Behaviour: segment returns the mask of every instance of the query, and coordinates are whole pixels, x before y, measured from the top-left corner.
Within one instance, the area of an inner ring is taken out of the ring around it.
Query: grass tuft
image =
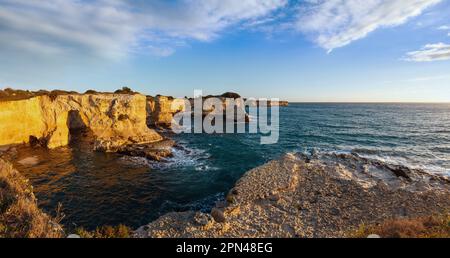
[[[131,238],[131,235],[132,229],[126,226],[121,224],[122,225],[114,226],[106,226],[98,227],[96,230],[92,231],[85,230],[84,228],[77,228],[74,233],[78,235],[82,238]]]
[[[0,159],[0,238],[56,238],[63,237],[64,233],[59,223],[63,216],[59,214],[57,219],[52,218],[43,212],[38,208],[36,199],[33,193],[33,189],[26,178],[24,177],[9,164]]]
[[[351,237],[360,238],[365,238],[371,234],[376,234],[383,238],[450,238],[450,214],[445,214],[447,215],[431,216],[415,218],[397,219],[389,220],[377,225],[367,225],[363,224],[356,230],[348,235]]]

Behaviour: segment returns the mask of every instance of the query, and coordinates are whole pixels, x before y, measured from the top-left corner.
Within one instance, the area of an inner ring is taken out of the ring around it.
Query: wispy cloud
[[[437,28],[439,30],[450,30],[450,26],[446,25],[443,25]]]
[[[450,31],[450,25],[443,25],[441,26],[436,29],[446,31]],[[448,32],[447,35],[448,36],[450,37],[450,32]]]
[[[96,0],[90,1],[68,0],[45,0],[39,1],[17,0],[0,0],[0,47],[16,48],[30,52],[51,53],[73,53],[95,54],[110,58],[120,58],[138,50],[148,50],[151,55],[166,56],[172,54],[178,45],[178,41],[194,40],[209,41],[214,39],[228,27],[250,19],[256,23],[274,10],[284,6],[288,0],[211,0],[207,1],[195,0],[186,0],[166,1],[162,0],[146,1],[116,0]]]
[[[439,30],[450,31],[450,25],[443,25],[437,28]],[[450,32],[448,32],[447,36],[449,36],[450,38]]]
[[[362,39],[372,32],[379,28],[397,26],[403,24],[411,18],[419,15],[427,8],[442,1],[440,0],[336,0],[305,0],[305,5],[299,6],[299,11],[298,20],[296,26],[298,30],[311,36],[318,45],[329,50],[345,46],[356,40]]]
[[[406,54],[405,60],[409,61],[418,62],[428,62],[442,60],[450,60],[450,46],[449,44],[441,43],[438,43],[434,44],[428,44],[426,45],[421,49],[417,51],[413,51]]]

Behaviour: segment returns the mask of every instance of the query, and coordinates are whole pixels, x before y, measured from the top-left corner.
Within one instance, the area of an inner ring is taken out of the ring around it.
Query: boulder
[[[211,216],[213,217],[216,222],[220,223],[224,223],[226,220],[225,216],[222,210],[221,210],[217,208],[213,208],[211,212]]]

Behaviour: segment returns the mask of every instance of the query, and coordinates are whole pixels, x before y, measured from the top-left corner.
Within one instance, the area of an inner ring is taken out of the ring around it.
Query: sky
[[[0,88],[8,87],[33,90],[46,89],[113,91],[124,86],[149,95],[193,96],[195,89],[203,90],[204,94],[218,94],[229,91],[237,92],[246,97],[264,97],[303,102],[450,102],[450,0],[172,0],[43,0],[39,1],[19,0],[0,0]]]

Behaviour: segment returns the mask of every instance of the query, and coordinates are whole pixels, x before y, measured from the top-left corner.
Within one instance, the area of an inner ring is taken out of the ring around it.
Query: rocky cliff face
[[[176,113],[180,112],[184,112],[186,109],[185,101],[182,99],[175,99],[171,97],[163,96],[158,96],[154,97],[148,96],[147,99],[147,108],[148,112],[147,123],[149,126],[164,127],[168,128],[171,127],[173,117]]]
[[[209,96],[203,97],[202,102],[204,105],[203,113],[202,115],[204,119],[207,118],[211,119],[215,116],[223,116],[223,120],[226,121],[239,122],[243,121],[247,123],[251,120],[250,119],[245,109],[244,100],[240,99],[242,101],[236,100],[241,97],[235,93],[226,93],[220,96]],[[222,104],[222,111],[218,114],[214,107],[212,104],[211,109],[205,108],[205,103],[211,98],[215,98],[219,100]],[[230,107],[234,108],[234,112],[232,117],[227,116],[227,112],[226,110]],[[192,108],[193,108],[197,99],[190,99],[190,104]]]
[[[269,107],[274,106],[285,107],[289,106],[289,102],[287,101],[275,101],[267,100],[266,102],[262,102],[259,100],[257,100],[255,104],[257,106],[265,106]]]
[[[276,160],[247,172],[236,184],[227,197],[225,202],[218,203],[211,213],[192,212],[170,213],[134,232],[137,237],[342,237],[359,226],[361,223],[370,224],[378,223],[388,219],[425,216],[447,212],[450,207],[450,182],[447,178],[400,166],[394,166],[348,154],[348,155],[327,154],[308,157],[297,154],[288,154],[280,160]]]
[[[145,96],[137,94],[132,95],[118,94],[68,94],[51,97],[46,95],[33,97],[28,99],[0,102],[0,145],[27,143],[38,143],[49,148],[54,148],[67,145],[70,139],[69,130],[84,129],[92,133],[95,140],[94,149],[104,151],[115,151],[121,146],[129,144],[158,142],[163,139],[160,135],[147,127],[146,122],[147,115],[146,108],[147,103]]]
[[[147,96],[147,125],[152,126],[170,128],[174,115],[179,112],[193,111],[195,99],[175,99],[171,97],[161,96],[151,97],[153,96]],[[240,95],[233,93],[225,93],[218,96],[206,96],[201,99],[203,104],[208,98],[218,98],[222,103],[223,113],[224,119],[234,121],[238,120],[239,111],[242,113],[246,122],[250,121],[249,117],[245,110],[244,104],[238,101],[234,102],[233,100],[240,98]],[[226,116],[225,111],[227,107],[231,105],[237,104],[234,116],[230,118]],[[269,101],[265,104],[268,106],[288,106],[288,101],[279,101],[277,102]],[[210,110],[203,110],[203,117],[219,115],[223,115],[221,114],[215,114],[212,109]],[[190,103],[191,110],[187,110],[186,101]],[[259,106],[261,104],[256,100],[255,105]]]

